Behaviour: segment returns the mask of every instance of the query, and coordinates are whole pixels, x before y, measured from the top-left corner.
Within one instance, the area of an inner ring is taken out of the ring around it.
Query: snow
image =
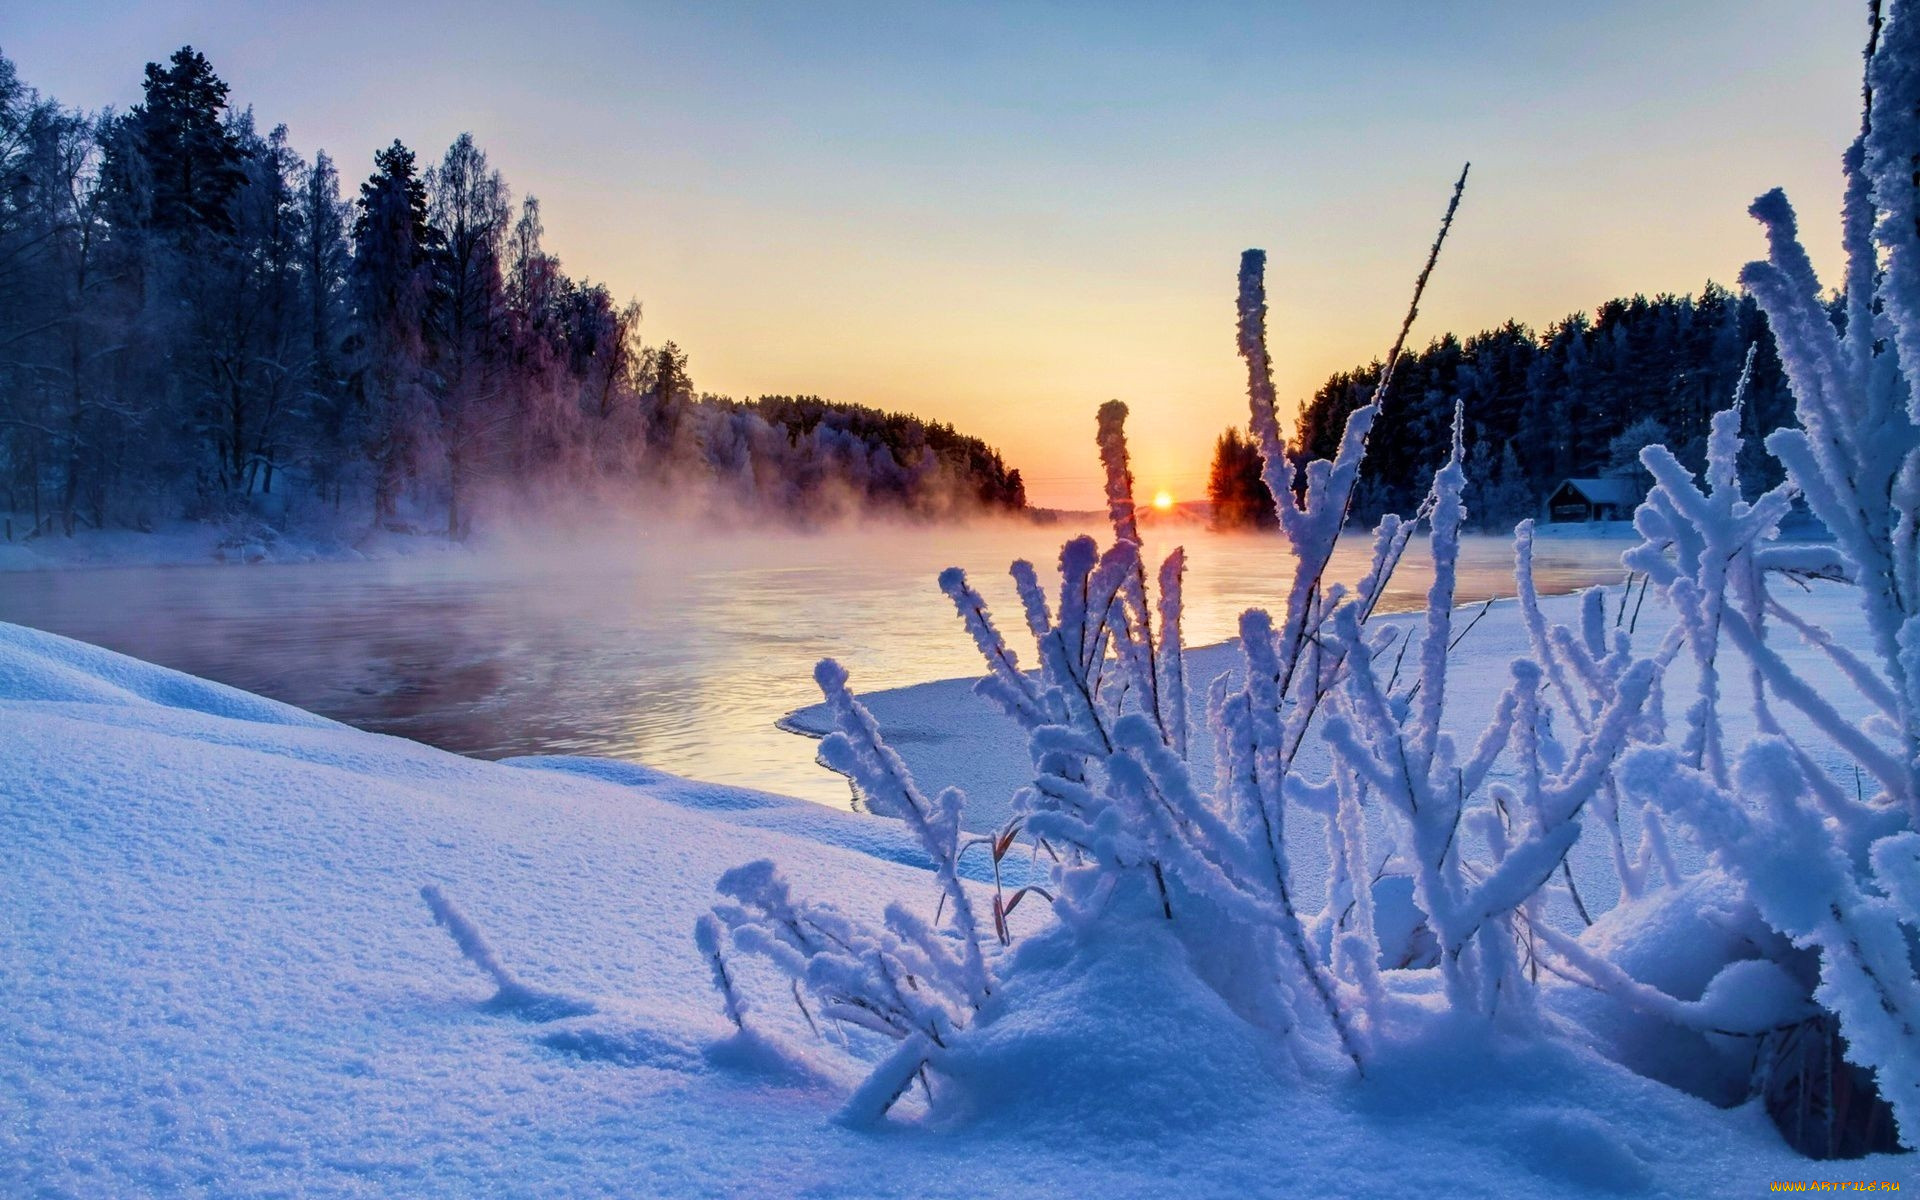
[[[1058,931],[1018,939],[1022,964],[947,1062],[958,1103],[863,1133],[832,1123],[849,1081],[791,1008],[759,1000],[755,1035],[733,1031],[692,932],[724,870],[772,858],[805,890],[868,922],[894,897],[931,908],[939,889],[924,852],[898,823],[590,759],[479,762],[341,726],[259,698],[15,626],[0,626],[0,862],[0,1193],[44,1195],[999,1195],[1070,1179],[1072,1192],[1148,1195],[1171,1181],[1196,1194],[1253,1193],[1367,1194],[1425,1188],[1447,1195],[1705,1193],[1815,1175],[1751,1108],[1723,1112],[1572,1046],[1512,1045],[1480,1026],[1423,1045],[1377,1045],[1365,1081],[1335,1083],[1291,1065],[1180,963],[1172,938],[1129,938],[1065,954]],[[947,683],[867,698],[883,728],[900,712],[943,737],[893,742],[924,782],[992,793],[964,771],[987,756],[959,752],[1013,724]],[[1489,618],[1460,649],[1493,664],[1526,639],[1517,621]],[[439,896],[503,975],[483,974],[437,923],[421,888]],[[1851,1177],[1911,1178],[1901,1159],[1848,1164]],[[561,1004],[497,1004],[502,981]],[[1499,671],[1463,670],[1454,679],[1482,688]]]

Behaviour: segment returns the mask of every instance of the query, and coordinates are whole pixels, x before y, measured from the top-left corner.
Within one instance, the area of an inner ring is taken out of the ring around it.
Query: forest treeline
[[[1742,413],[1744,482],[1749,488],[1768,487],[1779,480],[1779,467],[1758,442],[1767,432],[1793,421],[1793,403],[1765,317],[1752,297],[1709,282],[1698,295],[1619,298],[1554,323],[1540,334],[1515,321],[1464,339],[1449,333],[1401,359],[1371,438],[1364,474],[1353,499],[1353,518],[1370,523],[1384,512],[1412,513],[1423,499],[1426,483],[1446,457],[1455,404],[1464,412],[1470,515],[1482,528],[1501,528],[1538,513],[1547,496],[1569,477],[1627,477],[1645,485],[1637,454],[1646,444],[1664,443],[1695,471],[1703,465],[1710,417],[1730,403],[1749,347],[1756,347],[1753,376]],[[1348,415],[1372,396],[1383,367],[1377,362],[1332,376],[1302,408],[1289,449],[1300,461],[1332,457]],[[1271,513],[1254,444],[1237,428],[1224,432],[1217,444],[1210,486],[1217,522],[1224,525],[1258,523]]]
[[[323,516],[464,536],[478,507],[592,493],[645,500],[670,495],[804,522],[878,507],[925,516],[1025,507],[1023,483],[990,446],[943,425],[804,395],[743,402],[697,393],[680,347],[642,343],[639,304],[567,272],[542,243],[541,207],[532,195],[515,205],[505,180],[466,133],[431,164],[397,141],[371,157],[371,173],[344,199],[340,167],[324,151],[303,160],[281,125],[265,130],[191,46],[146,68],[143,102],[123,113],[72,110],[31,90],[0,55],[0,500],[35,533],[245,516],[280,522]]]

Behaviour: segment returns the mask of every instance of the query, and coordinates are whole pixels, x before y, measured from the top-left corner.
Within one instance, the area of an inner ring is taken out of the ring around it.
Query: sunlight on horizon
[[[1538,326],[1616,296],[1728,284],[1763,245],[1744,208],[1763,189],[1787,186],[1827,282],[1834,282],[1840,154],[1855,129],[1863,14],[1850,5],[1641,2],[1550,11],[1522,3],[1338,13],[1302,6],[1255,13],[1210,5],[1184,11],[911,7],[888,12],[719,5],[692,10],[597,4],[529,23],[510,6],[480,4],[455,22],[433,4],[389,3],[246,11],[227,0],[186,5],[24,6],[10,14],[4,47],[25,81],[73,106],[128,105],[138,99],[142,64],[191,41],[232,85],[233,103],[289,125],[294,147],[332,153],[349,194],[396,135],[430,161],[468,129],[517,191],[542,198],[549,243],[571,271],[643,300],[646,342],[678,341],[699,389],[733,395],[814,394],[947,420],[1001,449],[1040,506],[1096,506],[1100,483],[1089,453],[1098,403],[1126,399],[1138,472],[1182,496],[1202,495],[1213,438],[1245,419],[1244,376],[1227,329],[1239,250],[1267,248],[1275,376],[1289,412],[1328,376],[1384,354],[1460,162],[1474,161],[1473,180],[1411,341],[1519,320]]]

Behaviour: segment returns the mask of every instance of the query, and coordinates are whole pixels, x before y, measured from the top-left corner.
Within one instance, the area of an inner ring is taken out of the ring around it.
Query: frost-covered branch
[[[1908,1145],[1920,1138],[1920,983],[1912,949],[1920,930],[1910,901],[1911,845],[1920,821],[1920,395],[1913,372],[1920,359],[1920,233],[1913,180],[1913,147],[1920,142],[1920,8],[1893,2],[1870,47],[1862,137],[1846,154],[1842,238],[1847,260],[1841,326],[1832,318],[1786,197],[1776,189],[1758,198],[1750,210],[1767,235],[1767,257],[1746,266],[1741,278],[1765,312],[1795,400],[1799,428],[1777,430],[1765,444],[1785,469],[1786,483],[1748,503],[1733,469],[1738,453],[1739,398],[1713,421],[1706,474],[1698,484],[1664,448],[1651,447],[1641,455],[1656,484],[1635,519],[1643,541],[1626,559],[1665,592],[1700,679],[1682,746],[1644,746],[1630,755],[1619,777],[1625,790],[1680,822],[1710,854],[1713,868],[1739,882],[1747,905],[1776,933],[1818,954],[1820,983],[1808,999],[1836,1017],[1849,1059],[1869,1068]],[[1771,579],[1839,580],[1854,589],[1868,638],[1859,651],[1770,594]],[[1798,633],[1880,715],[1861,724],[1842,711],[1827,689],[1797,671],[1770,638],[1769,624]],[[1757,736],[1740,748],[1728,744],[1721,691],[1723,649],[1746,660]],[[1774,541],[1796,495],[1833,535],[1831,547],[1783,547]],[[1836,761],[1855,772],[1855,793],[1829,776]]]
[[[485,1005],[490,1010],[536,1020],[551,1020],[590,1013],[594,1006],[583,1001],[533,987],[518,979],[501,960],[478,926],[448,899],[437,885],[427,884],[419,891],[438,925],[445,928],[464,958],[481,971],[495,984],[496,993]]]
[[[970,900],[958,874],[959,832],[964,796],[956,789],[946,789],[931,803],[920,794],[910,773],[894,751],[886,746],[870,713],[851,695],[845,670],[830,658],[818,664],[815,674],[837,728],[821,742],[820,758],[855,782],[876,813],[901,818],[914,833],[935,865],[935,875],[953,912],[952,922],[962,945],[963,986],[971,1004],[977,1008],[991,989]]]

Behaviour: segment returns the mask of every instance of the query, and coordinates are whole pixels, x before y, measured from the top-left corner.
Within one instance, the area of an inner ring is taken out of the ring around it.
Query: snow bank
[[[1364,1085],[1331,1093],[1289,1077],[1205,990],[1163,990],[1170,945],[1133,944],[1072,962],[1079,977],[996,1026],[988,1013],[955,1070],[990,1082],[938,1130],[858,1134],[830,1124],[844,1085],[825,1086],[793,1047],[809,1040],[798,1014],[766,1007],[759,1042],[732,1035],[689,932],[724,867],[774,857],[853,914],[874,919],[882,897],[935,897],[935,885],[894,823],[585,759],[486,764],[333,724],[257,698],[15,626],[0,626],[0,862],[0,1193],[50,1195],[986,1195],[1029,1191],[1048,1177],[1097,1194],[1268,1192],[1279,1177],[1300,1193],[1363,1194],[1424,1187],[1457,1196],[1720,1191],[1808,1173],[1753,1112],[1721,1112],[1582,1053],[1503,1060],[1499,1046],[1460,1046],[1453,1067],[1384,1067]],[[491,1006],[499,985],[464,958],[420,896],[428,884],[461,912],[519,984],[593,1009],[578,1017]],[[1045,936],[1024,943],[1042,979]],[[1848,1173],[1896,1177],[1871,1162]]]

